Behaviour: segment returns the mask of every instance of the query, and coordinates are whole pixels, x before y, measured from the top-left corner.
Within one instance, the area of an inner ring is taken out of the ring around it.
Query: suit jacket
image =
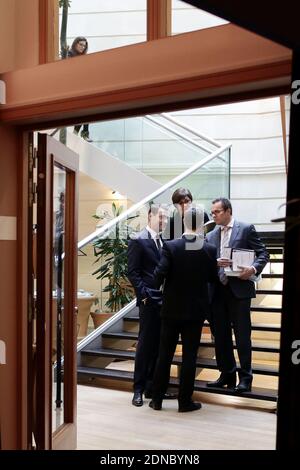
[[[164,283],[163,294],[163,300],[161,313],[162,317],[180,320],[203,320],[209,310],[208,291],[208,281],[215,281],[217,276],[216,248],[205,241],[201,248],[193,249],[196,237],[191,237],[183,236],[182,238],[164,243],[161,260],[154,274],[156,285],[158,287]]]
[[[146,228],[139,233],[134,235],[132,239],[129,241],[127,255],[128,253],[128,277],[135,290],[137,301],[137,306],[140,306],[142,300],[146,298],[155,303],[161,302],[161,293],[155,287],[154,278],[153,273],[160,260],[160,253],[155,242]]]
[[[264,245],[260,239],[255,229],[254,225],[241,222],[235,220],[232,230],[228,246],[234,248],[250,249],[255,251],[256,258],[253,264],[257,271],[257,274],[260,274],[267,263],[269,259],[269,255]],[[247,281],[234,277],[228,277],[229,285],[235,297],[242,299],[256,297],[254,281]],[[208,233],[206,237],[207,241],[215,246],[217,250],[217,257],[220,257],[221,226],[217,226],[212,232]],[[213,285],[212,287],[212,296],[215,290]]]

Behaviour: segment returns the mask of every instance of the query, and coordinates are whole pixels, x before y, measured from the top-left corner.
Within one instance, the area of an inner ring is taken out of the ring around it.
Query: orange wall
[[[260,79],[272,79],[273,68],[280,67],[283,63],[288,64],[284,72],[286,79],[285,84],[289,84],[291,53],[289,49],[285,48],[232,25],[225,25],[219,27],[176,36],[146,43],[119,48],[74,59],[39,66],[5,74],[3,77],[7,85],[7,105],[0,109],[3,119],[10,119],[14,109],[18,109],[22,115],[26,116],[26,108],[36,104],[34,112],[43,120],[46,113],[52,113],[53,118],[71,116],[76,112],[82,115],[107,109],[113,104],[114,108],[119,107],[122,97],[120,90],[126,94],[127,105],[130,93],[139,99],[144,98],[143,92],[147,87],[148,101],[153,98],[149,96],[149,84],[152,93],[157,95],[156,102],[161,103],[162,94],[166,97],[165,101],[178,101],[180,87],[183,83],[185,90],[191,84],[190,90],[194,98],[198,96],[210,96],[213,89],[225,87],[228,77],[236,76],[235,80],[230,79],[227,83],[234,86],[241,83],[241,71],[245,73],[243,81],[248,83],[255,80],[255,71],[259,67],[267,71],[265,75],[261,74]],[[60,115],[54,113],[60,104],[61,110]],[[275,79],[282,78],[282,70],[279,71]],[[87,105],[85,101],[87,96],[90,101]],[[170,87],[176,83],[175,91]],[[114,102],[109,101],[114,94]],[[80,111],[88,106],[88,110]],[[119,98],[115,94],[118,90]]]
[[[17,446],[16,436],[17,422],[18,394],[17,385],[17,347],[18,343],[17,330],[18,313],[16,308],[17,294],[16,276],[17,274],[17,242],[14,240],[0,240],[0,339],[6,343],[6,365],[0,365],[0,409],[2,436],[2,448],[9,449],[15,449]],[[17,152],[16,135],[15,131],[11,128],[0,125],[0,140],[1,144],[0,155],[0,216],[16,217],[17,213]]]
[[[1,45],[0,50],[0,74],[7,71],[14,70],[15,60],[15,0],[0,0],[0,41]]]
[[[0,73],[23,68],[36,66],[39,62],[39,27],[38,8],[39,0],[0,0],[0,40],[1,44],[0,53]]]
[[[15,20],[16,30],[16,38],[15,61],[15,69],[21,69],[38,65],[39,61],[39,0],[15,0],[16,4]],[[24,3],[26,3],[26,8],[24,8]]]

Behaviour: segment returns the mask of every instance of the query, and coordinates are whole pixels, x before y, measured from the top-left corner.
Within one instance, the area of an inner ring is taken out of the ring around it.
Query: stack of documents
[[[255,251],[253,250],[232,248],[226,246],[224,249],[222,258],[227,258],[232,260],[231,266],[224,268],[224,273],[225,271],[226,276],[239,276],[242,270],[241,266],[242,267],[249,267],[253,265],[255,258]],[[249,280],[256,282],[261,279],[261,276],[252,275]]]

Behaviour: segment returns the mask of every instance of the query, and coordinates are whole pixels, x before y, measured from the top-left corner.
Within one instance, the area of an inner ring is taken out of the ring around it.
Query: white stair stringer
[[[122,161],[106,153],[97,147],[71,132],[67,132],[67,144],[70,149],[80,155],[79,163],[79,170],[83,173],[120,193],[128,199],[134,202],[138,202],[161,187],[160,183],[152,178]]]

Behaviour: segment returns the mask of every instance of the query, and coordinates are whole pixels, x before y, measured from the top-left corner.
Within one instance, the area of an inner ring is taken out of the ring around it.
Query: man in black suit
[[[251,278],[255,275],[259,275],[269,260],[269,256],[253,225],[243,223],[233,219],[231,202],[224,197],[213,200],[211,213],[217,225],[215,229],[207,235],[207,241],[215,246],[217,250],[219,273],[219,279],[212,287],[212,319],[214,332],[217,364],[221,374],[217,381],[208,383],[207,387],[222,387],[226,385],[231,388],[235,388],[235,392],[242,392],[251,391],[252,380],[251,357],[251,325],[250,310],[251,298],[255,297],[255,286]],[[243,268],[239,277],[230,277],[225,275],[224,268],[230,266],[230,260],[222,258],[224,247],[254,250],[256,257],[252,266]],[[236,388],[236,366],[232,338],[232,326],[234,331],[237,350],[241,367],[239,371],[239,383]]]
[[[178,400],[179,412],[187,412],[201,409],[201,404],[192,401],[196,368],[196,361],[203,323],[209,306],[208,293],[208,281],[213,281],[217,276],[216,249],[204,240],[203,229],[203,211],[195,208],[189,208],[185,213],[184,221],[185,225],[185,231],[182,238],[164,243],[161,261],[154,274],[157,287],[164,283],[162,311],[161,315],[162,319],[159,355],[154,375],[152,399],[149,405],[156,410],[160,410],[162,406],[162,401],[169,382],[171,364],[180,333],[183,349]]]
[[[158,354],[160,328],[161,292],[156,289],[154,284],[153,273],[160,259],[162,243],[160,236],[166,225],[167,221],[167,214],[166,210],[158,205],[152,205],[148,213],[148,226],[128,242],[128,277],[134,288],[136,294],[140,320],[139,327],[139,334],[135,357],[134,380],[134,392],[132,403],[135,406],[143,406],[143,392],[147,398],[151,398],[152,390],[152,381],[155,364]]]

